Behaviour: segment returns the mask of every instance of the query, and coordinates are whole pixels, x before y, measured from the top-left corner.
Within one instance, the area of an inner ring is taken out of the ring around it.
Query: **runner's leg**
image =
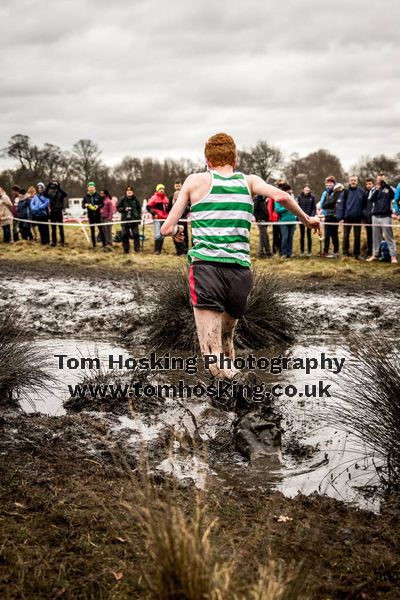
[[[200,309],[194,308],[194,313],[200,348],[202,354],[214,355],[218,356],[223,353],[222,330],[223,313],[206,309]],[[220,369],[218,365],[211,365],[209,369],[213,376],[228,380],[232,379],[235,371],[227,369]]]

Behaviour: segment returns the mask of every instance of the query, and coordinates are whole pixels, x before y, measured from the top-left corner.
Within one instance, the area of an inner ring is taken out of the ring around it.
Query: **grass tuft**
[[[290,317],[282,286],[272,273],[265,271],[254,272],[254,283],[249,298],[248,306],[244,317],[240,319],[235,334],[235,343],[240,348],[262,349],[271,345],[291,341],[293,337],[293,321]],[[198,349],[198,342],[190,296],[187,269],[179,269],[174,275],[165,279],[160,288],[152,312],[153,318],[148,337],[148,344],[152,347],[158,349],[179,350],[193,351]]]
[[[47,360],[26,336],[24,317],[13,309],[3,308],[0,313],[0,408],[18,408],[20,399],[26,397],[29,401],[29,396],[33,391],[38,392],[45,389],[50,379],[47,369]]]
[[[333,409],[333,420],[361,440],[372,458],[378,474],[388,491],[400,491],[400,381],[399,377],[400,365],[400,353],[393,349],[393,343],[376,334],[367,338],[357,335],[353,337],[354,359],[347,363],[339,384],[340,388],[337,396],[342,402]],[[381,464],[377,465],[373,457],[378,458]]]

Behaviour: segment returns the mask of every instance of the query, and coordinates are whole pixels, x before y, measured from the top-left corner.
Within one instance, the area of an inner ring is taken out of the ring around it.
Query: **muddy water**
[[[55,336],[62,337],[107,339],[121,327],[121,317],[126,311],[138,317],[144,325],[151,319],[151,303],[154,296],[154,287],[132,276],[126,281],[69,278],[23,277],[15,276],[1,278],[0,295],[0,309],[3,304],[13,305],[30,312],[26,324],[26,330],[45,337]],[[325,334],[335,332],[342,334],[355,328],[367,332],[378,328],[391,333],[399,332],[399,320],[391,318],[397,313],[400,296],[391,292],[383,295],[367,290],[361,294],[351,294],[344,292],[316,293],[307,291],[287,293],[287,297],[293,309],[293,319],[299,332],[306,327],[308,334]]]
[[[300,492],[307,494],[318,492],[376,511],[379,506],[378,500],[368,500],[359,489],[375,479],[371,462],[365,459],[365,450],[360,442],[340,428],[327,425],[330,412],[335,403],[335,387],[340,376],[319,366],[309,374],[302,370],[287,370],[280,374],[272,374],[266,371],[256,371],[258,377],[270,385],[279,383],[296,386],[298,393],[292,397],[278,399],[277,403],[283,415],[283,429],[282,450],[251,463],[235,452],[210,462],[205,455],[188,455],[182,452],[181,443],[176,440],[169,454],[155,466],[156,470],[174,474],[178,478],[192,480],[199,486],[212,485],[278,488],[287,496],[293,496]],[[206,398],[197,400],[184,400],[179,403],[172,399],[167,400],[163,412],[145,417],[139,413],[118,418],[116,429],[131,429],[130,443],[154,443],[161,434],[173,426],[178,433],[192,436],[199,435],[202,440],[213,440],[224,432],[228,440],[232,433],[232,423],[236,415],[213,408]],[[54,415],[66,414],[62,403],[69,397],[68,384],[74,385],[81,381],[83,373],[81,369],[59,369],[58,360],[53,356],[62,354],[71,357],[98,357],[106,369],[109,355],[129,355],[125,349],[108,343],[97,343],[76,339],[41,340],[35,342],[50,359],[50,368],[55,379],[51,389],[40,398],[32,396],[37,412]],[[323,353],[328,357],[350,359],[351,355],[348,349],[340,347],[335,335],[304,340],[290,347],[275,349],[274,353],[258,352],[255,357],[284,356],[320,360]],[[300,395],[305,384],[315,384],[320,380],[331,385],[331,399],[305,398]],[[173,383],[180,378],[179,373],[167,373],[167,381]],[[138,348],[130,354],[136,357],[143,355],[145,350]],[[26,401],[22,407],[29,412],[34,409]]]

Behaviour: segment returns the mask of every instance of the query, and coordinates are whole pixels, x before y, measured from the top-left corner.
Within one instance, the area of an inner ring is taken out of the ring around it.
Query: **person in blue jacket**
[[[394,202],[394,211],[397,216],[399,216],[400,212],[400,183],[398,183],[398,184],[395,191]]]
[[[344,220],[343,245],[343,256],[349,256],[350,237],[351,229],[353,228],[354,243],[353,250],[353,254],[356,259],[360,258],[361,238],[361,224],[367,201],[367,197],[365,192],[358,184],[358,177],[352,174],[349,179],[349,185],[341,194],[337,203],[336,210],[336,216],[339,222]]]
[[[48,220],[49,216],[48,208],[50,200],[43,195],[38,195],[35,188],[33,186],[28,189],[28,191],[30,198],[30,207],[32,218],[32,220],[38,223],[39,233],[42,246],[50,243]]]
[[[280,252],[282,257],[291,258],[293,254],[293,240],[296,224],[289,222],[297,221],[297,217],[285,208],[277,201],[275,203],[275,210],[278,215],[278,222],[280,223],[281,233],[281,250]],[[284,182],[279,188],[293,196],[290,185]]]

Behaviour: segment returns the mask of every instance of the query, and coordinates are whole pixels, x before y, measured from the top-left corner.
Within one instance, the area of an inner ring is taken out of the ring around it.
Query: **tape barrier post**
[[[83,233],[86,238],[88,244],[90,247],[91,243],[89,237],[85,228],[80,219],[78,219],[78,221],[81,227]]]

